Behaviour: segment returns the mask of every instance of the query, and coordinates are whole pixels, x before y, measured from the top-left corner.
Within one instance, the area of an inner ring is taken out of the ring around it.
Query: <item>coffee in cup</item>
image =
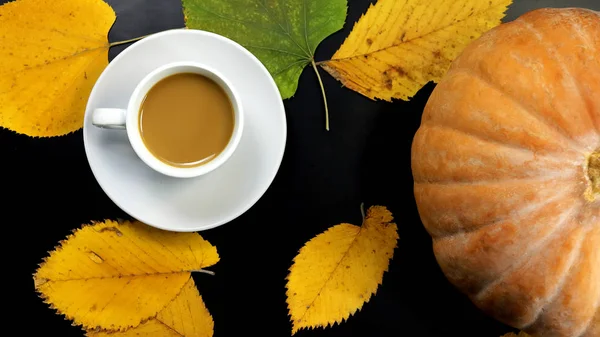
[[[194,73],[178,73],[162,79],[151,88],[146,95],[141,105],[139,113],[139,126],[142,139],[147,149],[157,158],[170,165],[178,167],[187,167],[205,164],[220,154],[226,147],[233,133],[234,123],[234,113],[232,104],[226,92],[213,80],[203,75]]]
[[[196,63],[180,62],[166,65],[157,69],[145,77],[138,85],[131,96],[127,109],[94,109],[92,123],[99,127],[115,129],[126,129],[131,144],[138,155],[147,165],[164,174],[177,177],[192,177],[208,173],[225,162],[232,154],[241,137],[243,122],[242,108],[238,97],[233,88],[225,78],[215,70]]]

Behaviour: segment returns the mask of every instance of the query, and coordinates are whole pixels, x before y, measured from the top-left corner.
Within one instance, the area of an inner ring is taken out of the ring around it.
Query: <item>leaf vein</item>
[[[148,273],[132,274],[124,274],[105,276],[82,277],[80,278],[56,279],[51,279],[47,282],[63,282],[76,281],[99,280],[103,279],[130,278],[147,277],[154,276],[167,275],[171,275],[185,273],[189,273],[196,272],[196,269],[192,269],[190,270],[186,270],[163,272]]]
[[[313,57],[312,53],[312,49],[309,43],[308,36],[309,35],[308,31],[307,12],[307,0],[303,0],[303,6],[304,32],[304,37],[307,49],[311,59]]]
[[[404,10],[408,4],[410,0],[406,0],[401,9],[398,11],[398,15],[395,17],[394,22],[391,27],[401,27],[401,31],[404,33],[407,33],[407,29],[406,29],[405,25],[408,21],[409,20],[412,13],[404,13]],[[386,33],[385,36],[385,40],[388,40],[391,34],[393,33],[393,29],[389,29]],[[398,24],[398,20],[402,20],[400,19],[405,18],[405,20],[402,24]]]
[[[324,63],[331,61],[342,61],[363,56],[365,55],[369,55],[395,47],[399,46],[405,43],[424,38],[424,37],[438,33],[447,29],[465,22],[470,19],[474,19],[481,15],[486,15],[488,10],[499,7],[507,7],[503,4],[497,4],[497,5],[485,8],[478,12],[476,12],[472,15],[464,19],[453,22],[449,24],[438,29],[432,30],[432,31],[409,40],[406,40],[400,43],[390,45],[379,49],[374,51],[363,54],[358,54],[341,58],[332,59],[327,61],[321,61]]]
[[[289,64],[289,65],[284,68],[280,70],[279,70],[273,74],[273,77],[277,76],[291,68],[302,63],[308,63],[308,61],[306,60],[299,60]]]
[[[204,7],[200,7],[200,11],[201,10],[215,17],[204,17],[203,20],[220,20],[240,23],[241,24],[261,30],[289,37],[291,40],[297,44],[295,40],[288,34],[283,31],[277,29],[273,29],[268,27],[262,26],[254,22],[237,19],[225,16],[219,13],[214,12]],[[305,50],[301,48],[303,52],[307,52]]]
[[[310,49],[308,50],[304,50],[304,48],[292,37],[290,29],[289,22],[289,21],[286,16],[286,21],[285,19],[287,29],[284,29],[284,28],[279,21],[280,20],[275,20],[283,33],[288,36],[290,40],[295,43],[297,47],[305,53],[307,58],[310,59]],[[258,0],[258,1],[265,10],[268,16],[273,18],[274,16],[268,8],[262,1],[263,0]],[[295,55],[299,55],[301,57],[305,57],[298,54],[293,54]]]
[[[294,56],[301,58],[306,61],[310,60],[307,56],[288,51],[276,48],[260,46],[246,44],[246,47],[249,48],[260,49],[272,51],[281,53]]]
[[[307,307],[307,308],[302,315],[297,321],[302,321],[306,314],[312,307],[317,298],[321,295],[321,293],[327,285],[329,281],[333,278],[333,276],[341,264],[343,260],[347,257],[348,253],[352,248],[357,239],[363,231],[363,227],[361,225],[358,231],[353,239],[350,243],[347,249],[342,256],[338,261],[333,270],[325,281],[323,285],[319,290],[313,299]]]
[[[64,100],[63,94],[75,85],[76,81],[72,80],[69,85],[62,88],[58,93],[53,96],[55,100]],[[102,54],[90,59],[82,65],[76,73],[78,75],[80,75],[82,69],[86,69],[90,64],[98,58]],[[48,115],[50,114],[49,110],[56,106],[53,100],[50,105],[40,112],[40,115]],[[39,97],[41,93],[48,89],[44,85],[36,94],[31,97]],[[23,104],[17,107],[17,110],[21,109],[30,103],[29,100],[23,100]]]
[[[57,59],[53,60],[47,64],[40,64],[22,69],[15,72],[8,71],[4,72],[0,72],[0,75],[15,74],[15,75],[29,70],[44,67],[50,64],[57,63],[55,62],[65,61],[73,57],[75,57],[85,53],[92,52],[96,51],[100,49],[104,49],[109,47],[107,43],[105,46],[98,47],[89,49],[85,49],[65,56]],[[13,70],[9,68],[8,70]]]

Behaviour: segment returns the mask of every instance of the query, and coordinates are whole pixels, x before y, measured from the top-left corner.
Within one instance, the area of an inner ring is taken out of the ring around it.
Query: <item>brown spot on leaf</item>
[[[399,67],[393,67],[392,69],[396,72],[399,77],[403,77],[407,75],[406,71],[403,68]]]
[[[88,257],[93,261],[98,264],[100,264],[104,262],[103,258],[96,253],[92,251],[88,252]]]
[[[121,237],[123,235],[121,231],[115,227],[105,227],[99,230],[100,233],[105,232],[114,232],[117,236]],[[85,72],[84,71],[84,75],[87,80],[87,76]]]
[[[388,72],[388,70],[387,70],[382,73],[383,78],[383,83],[386,89],[391,90],[393,86],[393,82]]]
[[[391,90],[393,88],[393,84],[391,79],[389,78],[387,78],[384,83],[385,87],[389,90]]]
[[[403,42],[406,35],[406,32],[403,32],[400,38],[400,42]]]
[[[437,59],[442,57],[441,51],[439,50],[437,50],[432,53],[434,57],[435,58]]]
[[[94,306],[93,304],[91,308],[90,306],[90,311],[95,311],[97,309],[97,305],[95,303]]]
[[[350,269],[350,266],[346,265],[345,269],[346,267],[346,269]]]
[[[366,42],[368,45],[372,45],[373,41],[372,39],[368,38],[367,38]]]

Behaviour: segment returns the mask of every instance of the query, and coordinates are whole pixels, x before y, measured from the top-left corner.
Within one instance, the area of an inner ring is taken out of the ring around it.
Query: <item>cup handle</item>
[[[93,111],[92,118],[92,124],[98,127],[109,129],[126,129],[126,110],[122,109],[114,108],[98,108]]]

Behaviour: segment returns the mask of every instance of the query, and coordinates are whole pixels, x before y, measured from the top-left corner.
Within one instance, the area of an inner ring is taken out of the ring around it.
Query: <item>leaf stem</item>
[[[191,272],[195,272],[208,274],[213,276],[216,274],[212,271],[203,269],[198,269],[196,270],[191,270]]]
[[[316,74],[319,82],[323,98],[325,110],[325,128],[328,132],[329,130],[329,116],[327,100],[325,91],[324,86],[314,59],[315,58],[311,58],[311,63]]]
[[[362,220],[364,223],[365,219],[364,203],[365,202],[361,202],[360,207],[360,209],[362,217]]]
[[[111,47],[129,43],[132,42],[134,42],[154,34],[148,34],[143,36],[142,36],[126,40],[113,42],[109,44],[109,47]]]

